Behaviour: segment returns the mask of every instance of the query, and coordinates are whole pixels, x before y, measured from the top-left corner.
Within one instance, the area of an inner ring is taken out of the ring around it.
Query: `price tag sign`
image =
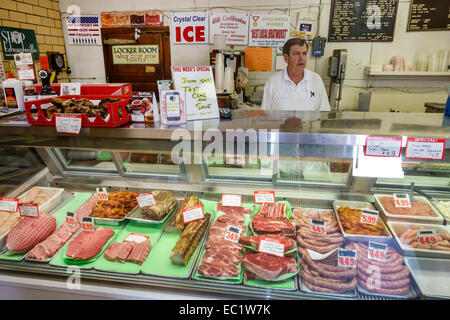
[[[75,213],[73,212],[67,212],[66,215],[65,223],[71,226],[76,225],[75,218]]]
[[[356,268],[357,266],[357,254],[356,250],[350,250],[338,249],[338,266],[343,267],[352,268]]]
[[[318,233],[325,234],[327,233],[326,224],[327,223],[323,220],[311,219],[310,222],[311,231],[314,232]]]
[[[93,232],[94,230],[94,226],[92,217],[83,217],[82,220],[82,231],[88,231]]]
[[[222,206],[241,206],[242,195],[229,194],[222,194]]]
[[[273,191],[254,191],[254,200],[255,204],[271,203],[275,203],[275,192]]]
[[[363,210],[362,211],[361,218],[360,222],[363,223],[372,225],[376,225],[378,221],[379,213],[378,211],[367,210],[365,209]]]
[[[108,200],[108,194],[106,190],[107,189],[103,187],[100,189],[101,188],[96,188],[98,198],[100,199],[98,200]]]
[[[280,242],[276,242],[275,240],[267,240],[261,239],[259,243],[258,250],[260,252],[282,257],[284,256],[285,246],[284,244]]]
[[[445,144],[445,139],[423,138],[408,138],[407,140],[405,156],[406,159],[418,159],[439,160],[444,160]]]
[[[369,242],[368,251],[368,259],[374,260],[377,261],[382,261],[382,262],[386,261],[387,247],[387,246],[388,245],[379,243],[373,242]]]
[[[398,194],[394,193],[394,201],[395,207],[400,208],[411,208],[411,204],[409,194]]]
[[[122,241],[127,242],[131,242],[140,243],[145,241],[149,239],[150,239],[150,237],[146,235],[134,233],[130,233],[130,234],[126,236],[126,238]]]
[[[438,241],[436,233],[437,232],[433,229],[429,229],[425,230],[417,230],[418,241],[420,244],[427,245],[438,245]]]
[[[365,152],[365,156],[390,157],[400,157],[401,153],[402,143],[402,137],[384,137],[368,136],[366,140]]]
[[[12,198],[0,197],[0,211],[15,212],[17,211],[19,199],[17,198]]]
[[[79,134],[81,129],[82,120],[82,116],[80,115],[66,115],[56,114],[55,117],[55,122],[56,132],[60,133]]]
[[[152,193],[147,193],[145,194],[141,194],[136,197],[138,204],[140,208],[152,206],[156,204],[156,202]]]
[[[204,205],[200,204],[193,207],[187,208],[182,210],[182,213],[184,224],[186,224],[190,222],[204,218],[203,206]]]
[[[39,216],[39,208],[38,210],[39,204],[31,203],[28,204],[22,203],[20,205],[19,203],[19,208],[20,216],[37,217]]]
[[[240,238],[240,235],[242,231],[241,228],[229,225],[227,228],[224,239],[233,242],[238,243]]]

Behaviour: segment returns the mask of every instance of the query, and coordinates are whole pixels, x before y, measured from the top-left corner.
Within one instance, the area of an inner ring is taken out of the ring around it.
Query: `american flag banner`
[[[67,32],[70,45],[102,45],[101,36],[101,27],[100,16],[66,16]]]

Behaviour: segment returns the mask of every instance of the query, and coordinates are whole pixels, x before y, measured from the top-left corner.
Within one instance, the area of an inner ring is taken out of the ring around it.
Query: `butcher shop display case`
[[[0,201],[0,298],[108,298],[189,299],[194,298],[321,299],[364,300],[450,298],[450,272],[447,267],[450,254],[450,234],[448,210],[450,199],[448,171],[450,152],[449,130],[441,125],[443,115],[351,112],[294,113],[290,112],[244,112],[233,110],[233,120],[196,122],[172,127],[130,124],[116,128],[82,128],[78,135],[56,133],[54,127],[33,127],[26,122],[12,126],[0,125],[1,196]],[[435,141],[445,141],[442,160],[408,159],[405,154],[408,138],[431,138]],[[379,141],[400,141],[401,149],[398,157],[369,156],[367,137],[385,137]],[[46,189],[63,190],[48,212],[31,210],[54,195]],[[24,234],[34,234],[33,240],[24,240]],[[441,284],[435,291],[429,283]],[[78,276],[81,286],[72,280]]]

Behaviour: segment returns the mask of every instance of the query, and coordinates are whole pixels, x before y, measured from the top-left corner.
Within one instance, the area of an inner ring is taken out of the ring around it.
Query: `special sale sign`
[[[175,12],[172,17],[171,30],[171,40],[172,44],[209,44],[209,19],[207,12]]]

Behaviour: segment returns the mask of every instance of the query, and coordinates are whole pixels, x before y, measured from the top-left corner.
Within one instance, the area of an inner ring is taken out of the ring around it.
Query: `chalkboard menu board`
[[[331,7],[328,42],[370,41],[385,42],[393,41],[394,30],[397,10],[398,0],[331,0]]]
[[[411,0],[407,31],[431,31],[450,30],[450,2],[445,0]]]

